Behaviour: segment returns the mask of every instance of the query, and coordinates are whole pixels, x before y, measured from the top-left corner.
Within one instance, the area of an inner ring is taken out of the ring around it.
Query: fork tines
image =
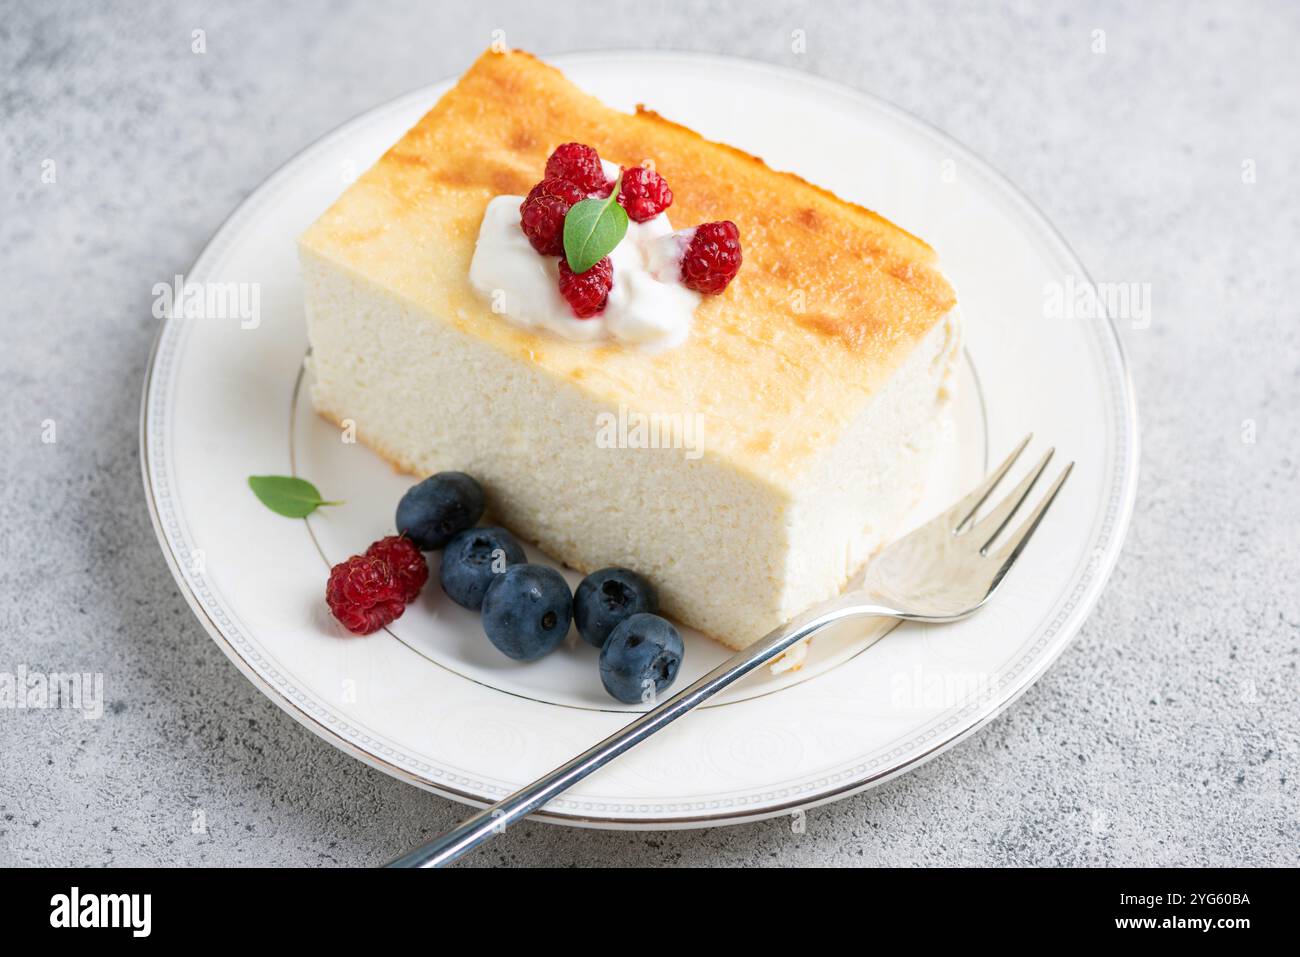
[[[1009,564],[1019,555],[1041,522],[1072,470],[1074,463],[1069,462],[1042,499],[1020,526],[1009,534],[998,549],[990,553],[990,549],[1028,498],[1030,493],[1046,469],[1054,453],[1054,448],[1049,448],[1036,465],[1006,496],[976,522],[976,514],[1008,472],[1032,439],[1031,432],[984,481],[949,510],[947,516],[954,534],[973,534],[984,537],[979,552]]]

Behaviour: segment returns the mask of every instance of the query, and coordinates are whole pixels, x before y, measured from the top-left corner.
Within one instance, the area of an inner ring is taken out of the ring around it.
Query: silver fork
[[[861,586],[813,607],[734,656],[608,738],[538,780],[471,817],[441,837],[389,863],[393,867],[438,867],[448,864],[535,810],[708,698],[833,623],[855,617],[885,617],[933,623],[953,622],[973,614],[988,601],[1033,535],[1074,466],[1069,463],[1019,528],[1002,535],[1054,455],[1052,448],[1007,496],[976,521],[976,514],[1028,444],[1031,434],[977,487],[949,509],[890,546],[871,562]]]

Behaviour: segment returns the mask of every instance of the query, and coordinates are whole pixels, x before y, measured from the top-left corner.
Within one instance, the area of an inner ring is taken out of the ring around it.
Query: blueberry
[[[507,566],[526,562],[526,557],[522,548],[508,531],[499,527],[470,528],[456,534],[447,544],[442,557],[440,580],[444,591],[454,602],[472,610],[479,610],[483,603],[484,594],[496,574],[504,572]]]
[[[574,617],[576,626],[583,639],[597,648],[602,647],[615,627],[632,614],[641,613],[654,613],[658,611],[658,593],[649,581],[637,573],[621,567],[607,567],[591,573],[579,584],[574,596]]]
[[[627,618],[613,630],[600,653],[599,666],[602,683],[611,696],[625,703],[649,702],[672,684],[677,675],[684,652],[683,642],[676,628],[665,619],[653,614],[639,613]]]
[[[508,567],[504,573],[495,575],[484,596],[481,608],[484,631],[494,646],[511,658],[524,661],[537,660],[555,649],[566,635],[571,621],[572,597],[568,584],[560,573],[549,567],[530,564],[516,564]]]
[[[396,513],[396,525],[399,533],[404,533],[424,552],[443,548],[455,533],[475,525],[484,512],[484,497],[482,489],[474,479],[462,472],[442,472],[425,479],[408,490],[399,503]]]

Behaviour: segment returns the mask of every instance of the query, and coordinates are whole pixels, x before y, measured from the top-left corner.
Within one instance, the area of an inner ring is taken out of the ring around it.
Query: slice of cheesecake
[[[484,54],[434,108],[347,191],[300,239],[315,407],[329,420],[355,422],[359,438],[398,468],[419,476],[455,468],[480,479],[495,519],[574,569],[628,565],[657,583],[666,613],[734,648],[746,646],[808,606],[837,592],[894,531],[919,494],[949,391],[959,342],[955,298],[929,246],[886,220],[733,148],[710,141],[641,107],[633,116],[609,109],[534,57],[518,51]],[[539,180],[549,152],[568,140],[591,144],[604,159],[629,166],[651,159],[675,192],[670,214],[677,226],[727,219],[739,225],[745,265],[724,294],[703,299],[684,344],[654,354],[613,343],[585,344],[506,322],[467,279],[483,214],[494,195],[525,194]]]

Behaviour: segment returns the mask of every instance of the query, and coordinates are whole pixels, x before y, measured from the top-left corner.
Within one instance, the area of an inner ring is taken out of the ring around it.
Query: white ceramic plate
[[[887,216],[934,245],[963,305],[968,334],[958,402],[929,496],[913,517],[918,522],[948,502],[1027,431],[1078,464],[1062,498],[989,608],[971,620],[943,628],[901,627],[877,644],[882,627],[862,624],[818,639],[803,670],[755,676],[588,779],[538,816],[575,823],[632,827],[694,826],[761,818],[845,796],[915,765],[982,725],[1024,691],[1064,648],[1097,598],[1121,546],[1136,486],[1137,418],[1117,339],[1108,320],[1045,319],[1044,289],[1087,280],[1082,266],[1041,215],[1005,181],[962,147],[887,103],[801,74],[747,62],[680,54],[619,53],[558,57],[571,79],[617,108],[643,102],[709,136],[741,147]],[[576,642],[532,666],[510,662],[489,647],[474,616],[447,601],[434,581],[391,629],[365,638],[345,637],[322,602],[327,568],[392,530],[394,504],[410,482],[313,415],[301,385],[305,338],[294,238],[449,87],[450,81],[407,95],[349,122],[286,164],[237,209],[204,250],[186,279],[209,290],[234,281],[259,294],[260,322],[242,313],[165,321],[147,375],[141,423],[144,480],[158,536],[178,583],[205,628],[236,665],[275,702],[323,738],[389,773],[460,801],[496,800],[619,728],[629,717],[599,686],[595,650]],[[249,493],[247,475],[299,473],[347,504],[296,522],[269,513]],[[723,648],[690,634],[680,687],[724,658]]]

